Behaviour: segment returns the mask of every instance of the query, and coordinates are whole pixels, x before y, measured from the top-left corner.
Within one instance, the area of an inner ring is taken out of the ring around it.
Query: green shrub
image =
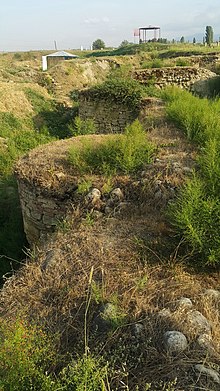
[[[91,391],[106,391],[106,384],[108,384],[108,365],[103,363],[99,358],[89,355],[85,355],[76,361],[74,361],[64,369],[61,378],[63,382],[63,391],[84,391],[82,390]]]
[[[190,181],[185,185],[175,203],[171,205],[170,210],[172,218],[173,224],[182,232],[185,239],[193,251],[194,256],[199,254],[199,262],[204,265],[210,265],[214,266],[220,263],[220,239],[219,235],[220,225],[220,200],[216,197],[207,196],[206,192],[204,188],[204,183],[199,179],[195,177],[194,179]]]
[[[135,111],[137,110],[140,104],[142,98],[144,94],[144,89],[139,82],[133,79],[129,78],[110,78],[103,83],[96,86],[90,89],[90,95],[95,99],[102,99],[111,101],[126,105],[127,106]]]
[[[72,131],[72,135],[75,136],[81,135],[92,134],[96,133],[96,127],[94,121],[91,119],[82,120],[79,116],[76,116],[74,121],[74,125]]]
[[[213,102],[206,99],[201,99],[192,95],[191,93],[180,89],[171,87],[162,92],[162,97],[168,102],[166,110],[169,119],[176,124],[176,126],[183,130],[187,136],[189,140],[194,141],[200,144],[204,144],[210,137],[220,137],[220,116],[219,118],[220,104],[218,100]]]
[[[72,107],[67,107],[60,103],[54,105],[53,110],[42,110],[37,117],[36,115],[34,121],[36,129],[38,129],[41,133],[45,126],[51,136],[61,139],[65,138],[72,137],[75,129],[74,124],[74,120],[78,114],[78,105],[76,104]]]
[[[147,140],[146,134],[138,120],[137,120],[126,128],[125,134],[112,136],[106,139],[102,142],[95,145],[93,140],[87,140],[82,143],[82,147],[80,148],[76,145],[72,146],[69,152],[69,161],[76,167],[79,172],[92,172],[106,175],[110,175],[116,172],[120,172],[124,173],[133,172],[143,167],[143,165],[149,163],[154,149],[152,145]]]
[[[186,66],[190,66],[190,62],[184,58],[178,58],[176,61],[176,66],[182,66],[182,67]]]
[[[0,318],[0,338],[1,342],[0,353],[0,387],[2,391],[26,391],[30,390],[39,391],[43,390],[46,391],[57,389],[58,383],[55,388],[55,383],[47,373],[49,371],[51,364],[55,365],[55,359],[54,348],[44,332],[36,327],[29,325],[22,320],[18,320],[10,324]]]
[[[208,140],[205,144],[204,148],[201,149],[201,153],[198,161],[200,165],[201,171],[201,176],[203,180],[206,191],[205,193],[215,197],[219,197],[220,193],[220,142],[218,139],[214,138]]]
[[[199,168],[193,179],[189,181],[181,191],[176,201],[172,204],[171,213],[173,223],[182,234],[194,254],[199,255],[198,262],[204,265],[210,265],[215,266],[220,263],[220,240],[219,236],[220,224],[220,186],[219,182],[220,174],[220,119],[219,114],[220,108],[220,104],[219,100],[211,101],[193,96],[188,92],[175,89],[169,89],[164,92],[164,96],[168,103],[167,112],[169,117],[179,128],[183,129],[189,139],[196,142],[201,148],[198,160]]]

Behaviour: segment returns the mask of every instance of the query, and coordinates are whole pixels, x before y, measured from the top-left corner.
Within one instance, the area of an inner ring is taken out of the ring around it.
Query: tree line
[[[205,29],[205,34],[203,38],[203,44],[207,44],[209,47],[214,41],[214,36],[213,27],[208,25],[207,25]],[[92,49],[95,50],[101,50],[105,48],[106,47],[105,43],[102,39],[98,38],[92,44]],[[119,46],[120,47],[124,47],[132,44],[133,43],[126,40],[123,40]],[[156,41],[163,43],[169,43],[167,39],[163,38],[161,38]],[[185,39],[183,35],[180,39],[180,43],[185,43]],[[193,40],[193,44],[197,43],[196,42],[196,38],[194,36]],[[176,42],[174,39],[170,42],[174,43]],[[154,40],[150,40],[148,41],[152,41]]]

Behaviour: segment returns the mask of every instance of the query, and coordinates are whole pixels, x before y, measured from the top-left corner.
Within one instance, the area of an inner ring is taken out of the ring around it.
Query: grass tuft
[[[130,173],[140,169],[146,164],[148,164],[151,160],[154,149],[153,145],[148,142],[147,139],[146,134],[138,120],[137,120],[126,128],[125,134],[121,135],[116,135],[103,139],[105,140],[96,146],[92,140],[84,140],[80,149],[78,145],[72,146],[69,152],[69,162],[81,173],[88,173],[86,172],[102,174],[108,176],[114,174],[115,172]]]

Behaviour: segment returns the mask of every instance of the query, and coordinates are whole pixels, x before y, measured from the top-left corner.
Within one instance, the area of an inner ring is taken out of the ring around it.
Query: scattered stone
[[[196,366],[195,364],[195,369],[199,374],[200,375],[204,375],[208,378],[212,379],[215,383],[220,384],[220,376],[218,372],[212,369],[208,368],[201,364],[197,364]]]
[[[197,335],[205,333],[206,334],[210,334],[211,332],[211,326],[207,319],[200,312],[196,310],[191,310],[187,315],[186,321],[188,322],[189,326],[190,327],[194,329]]]
[[[158,312],[158,316],[164,319],[167,319],[171,317],[171,311],[169,309],[165,309],[166,308],[162,309],[162,310]]]
[[[211,299],[215,301],[220,301],[220,291],[213,289],[207,289],[206,291],[205,289],[204,295]]]
[[[143,334],[144,328],[143,324],[139,323],[135,323],[132,328],[132,332],[136,338],[141,338]]]
[[[101,306],[99,313],[96,317],[94,321],[94,323],[96,331],[102,332],[106,332],[112,328],[112,323],[115,318],[117,318],[117,308],[111,303],[106,303]]]
[[[167,331],[166,333],[165,331],[163,338],[165,347],[168,353],[172,354],[176,354],[180,353],[186,349],[188,345],[188,343],[185,335],[182,333],[178,331]]]
[[[93,205],[95,205],[101,198],[101,193],[99,189],[95,188],[93,188],[86,196],[86,202],[91,203]]]
[[[53,268],[59,263],[61,258],[61,254],[60,250],[54,249],[47,251],[47,253],[45,259],[42,264],[41,266],[41,270],[44,271],[49,270],[47,269]]]
[[[192,308],[193,305],[191,300],[190,299],[186,297],[183,297],[181,298],[177,301],[176,306],[179,309],[188,309]]]
[[[193,169],[187,166],[184,166],[182,169],[184,173],[189,175],[193,173]]]
[[[123,200],[124,196],[122,190],[119,188],[115,188],[110,194],[110,196],[111,200],[115,202],[119,202],[119,201]]]
[[[55,173],[56,178],[60,181],[67,179],[66,178],[66,174],[62,172],[59,172]]]
[[[204,334],[206,333],[199,335],[198,339],[197,337],[197,342],[200,348],[201,348],[211,353],[215,351],[212,340],[212,336],[211,338],[210,334]]]

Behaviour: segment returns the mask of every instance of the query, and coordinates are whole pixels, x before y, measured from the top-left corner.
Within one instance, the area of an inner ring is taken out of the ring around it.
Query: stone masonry
[[[168,67],[166,68],[157,68],[137,70],[133,73],[133,77],[137,80],[143,84],[147,84],[152,83],[157,87],[162,88],[166,87],[168,85],[176,85],[183,88],[191,89],[194,83],[201,80],[206,80],[216,76],[216,74],[204,68],[194,67]]]
[[[140,110],[132,110],[128,107],[108,99],[95,99],[88,89],[80,91],[79,97],[79,115],[82,120],[87,120],[89,119],[93,120],[96,127],[97,133],[114,133],[123,132],[126,126],[134,121],[138,116]],[[153,83],[156,87],[161,88],[165,87],[168,85],[176,85],[182,88],[189,89],[193,89],[193,84],[202,81],[207,80],[216,76],[216,74],[204,68],[194,67],[172,67],[168,68],[159,68],[136,70],[133,74],[133,78],[146,85]]]
[[[96,127],[98,133],[116,133],[123,132],[127,124],[131,123],[137,118],[137,114],[126,106],[118,104],[118,103],[106,100],[94,100],[86,91],[81,91],[79,99],[79,115],[82,120],[92,119]]]
[[[68,206],[68,202],[63,202],[56,198],[51,195],[50,198],[47,197],[41,193],[38,188],[35,188],[24,182],[26,181],[19,180],[18,183],[19,194],[21,205],[22,213],[23,217],[24,229],[27,239],[30,244],[36,243],[40,238],[41,234],[47,234],[53,232],[58,224],[65,218]]]

